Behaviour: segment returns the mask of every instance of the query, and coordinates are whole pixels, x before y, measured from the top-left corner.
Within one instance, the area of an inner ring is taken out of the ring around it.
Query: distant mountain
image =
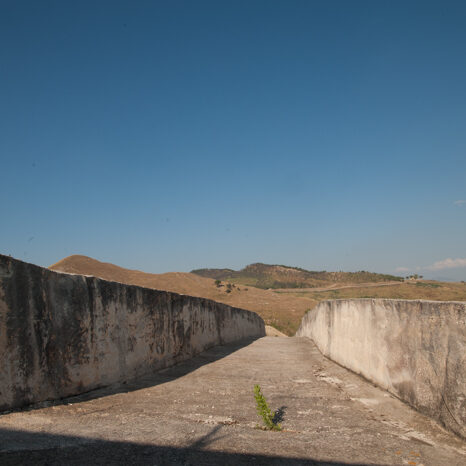
[[[362,271],[356,272],[341,272],[311,271],[296,267],[292,267],[283,265],[271,265],[260,263],[253,263],[238,271],[226,268],[221,269],[209,268],[193,270],[190,272],[204,277],[219,280],[225,280],[233,283],[265,289],[296,288],[313,288],[329,286],[336,284],[351,284],[372,283],[394,281],[403,282],[404,278],[397,276]]]

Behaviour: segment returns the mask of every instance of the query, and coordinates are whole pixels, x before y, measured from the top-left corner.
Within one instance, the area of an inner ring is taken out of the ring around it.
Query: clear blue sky
[[[240,267],[256,261],[294,265],[315,270],[363,270],[466,279],[466,163],[466,2],[462,1],[176,1],[0,1],[0,167],[0,252],[46,267],[69,254],[83,254],[124,266],[153,272],[184,271],[200,267]]]

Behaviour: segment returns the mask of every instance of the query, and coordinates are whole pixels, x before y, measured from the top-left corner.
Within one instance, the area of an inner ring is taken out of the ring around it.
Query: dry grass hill
[[[207,298],[233,306],[257,312],[265,322],[288,335],[292,335],[296,331],[305,312],[314,307],[320,300],[344,298],[386,298],[466,301],[466,284],[462,283],[439,282],[423,280],[400,282],[398,277],[362,272],[347,273],[343,272],[311,272],[284,266],[271,266],[264,264],[253,264],[238,272],[228,269],[200,269],[191,273],[179,272],[155,274],[122,268],[113,264],[101,262],[83,255],[72,255],[51,266],[50,269],[63,272],[90,275],[113,281],[195,296]],[[275,289],[260,289],[268,284],[272,284]]]
[[[189,295],[207,298],[233,306],[257,312],[264,320],[268,324],[289,335],[293,334],[297,329],[302,317],[307,310],[315,306],[317,302],[312,298],[278,294],[273,292],[252,287],[239,286],[223,282],[221,286],[217,286],[214,279],[202,277],[193,273],[177,272],[154,274],[122,268],[113,264],[101,262],[86,256],[78,255],[71,255],[49,267],[52,270],[94,276],[108,280]]]
[[[196,269],[191,272],[204,277],[216,279],[224,280],[237,284],[265,289],[300,288],[318,288],[331,286],[337,284],[341,285],[348,284],[375,283],[387,282],[391,281],[396,282],[403,282],[403,277],[385,274],[374,273],[365,271],[353,272],[341,272],[311,271],[296,267],[292,267],[281,265],[271,265],[259,263],[249,265],[238,271],[230,269]]]
[[[403,299],[419,299],[443,301],[466,301],[466,284],[458,282],[440,282],[428,280],[412,280],[401,283],[394,283],[366,284],[341,286],[335,286],[324,289],[311,289],[293,290],[287,289],[275,290],[276,293],[283,295],[285,294],[297,297],[306,297],[319,301],[331,299],[374,298]]]

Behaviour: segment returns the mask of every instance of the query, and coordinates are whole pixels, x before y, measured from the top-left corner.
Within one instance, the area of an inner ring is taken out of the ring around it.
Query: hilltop
[[[302,317],[308,309],[313,308],[318,302],[311,297],[297,297],[290,295],[281,295],[273,292],[252,287],[239,286],[232,283],[224,283],[217,285],[214,279],[201,276],[193,273],[175,272],[156,274],[123,268],[110,263],[101,262],[95,259],[81,255],[72,255],[61,260],[48,268],[55,271],[93,276],[117,282],[205,298],[258,313],[266,323],[289,335],[294,334],[298,327]]]
[[[94,276],[112,281],[206,298],[258,313],[266,323],[291,336],[297,329],[305,312],[322,300],[344,298],[386,298],[444,300],[466,301],[466,284],[461,283],[414,280],[403,281],[401,277],[365,272],[313,272],[302,269],[280,265],[252,264],[239,271],[228,269],[199,269],[190,273],[180,272],[156,274],[123,268],[113,264],[102,262],[86,256],[74,255],[65,258],[48,268],[56,271]]]
[[[318,288],[327,287],[338,284],[343,285],[367,283],[393,282],[404,282],[403,277],[385,274],[375,273],[365,271],[351,272],[341,272],[313,271],[306,270],[301,268],[282,265],[271,265],[260,263],[255,263],[249,265],[238,271],[226,268],[220,269],[211,269],[207,268],[192,270],[191,273],[204,277],[227,281],[246,286],[254,286],[258,288],[267,289],[300,288]]]

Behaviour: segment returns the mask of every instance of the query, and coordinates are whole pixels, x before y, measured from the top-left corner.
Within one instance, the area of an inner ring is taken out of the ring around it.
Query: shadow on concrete
[[[285,419],[284,414],[285,416],[285,411],[287,408],[287,406],[282,406],[274,412],[273,419],[272,418],[273,423],[277,424],[282,423]]]
[[[224,426],[221,425],[217,425],[207,434],[202,437],[191,444],[189,448],[196,449],[201,449],[206,447],[215,440],[215,441],[220,439],[226,437],[227,435],[216,436],[215,434]]]
[[[223,358],[253,343],[258,338],[248,338],[232,343],[219,346],[215,346],[197,355],[190,359],[180,362],[173,366],[163,369],[158,370],[154,373],[145,375],[133,380],[121,382],[95,389],[91,391],[60,399],[42,402],[7,411],[7,413],[12,412],[17,412],[34,410],[46,407],[87,401],[111,395],[122,393],[126,393],[150,387],[169,382],[188,374],[207,364],[209,364]],[[0,412],[0,415],[5,413]]]
[[[222,426],[216,426],[211,432],[188,447],[164,446],[141,444],[124,441],[107,441],[95,439],[44,433],[35,433],[10,429],[0,429],[0,462],[1,466],[26,465],[48,466],[83,465],[175,465],[191,466],[204,465],[220,466],[253,465],[287,465],[291,466],[312,465],[344,466],[349,465],[363,465],[359,463],[348,463],[320,461],[309,458],[294,458],[286,456],[286,452],[281,456],[254,455],[254,454],[203,450],[214,438]],[[3,451],[1,446],[6,440],[10,446],[10,451]]]

